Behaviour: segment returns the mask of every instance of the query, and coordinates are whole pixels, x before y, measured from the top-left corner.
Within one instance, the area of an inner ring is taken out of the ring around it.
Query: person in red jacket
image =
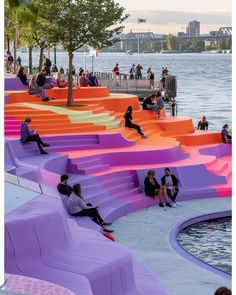
[[[116,84],[118,87],[119,84],[118,80],[119,82],[120,73],[119,69],[119,65],[117,62],[112,71],[114,79],[116,80]]]

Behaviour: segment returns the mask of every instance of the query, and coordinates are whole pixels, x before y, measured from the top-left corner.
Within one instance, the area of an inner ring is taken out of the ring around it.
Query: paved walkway
[[[136,258],[156,274],[162,284],[166,289],[169,295],[213,295],[216,288],[223,285],[231,287],[231,282],[217,274],[206,270],[192,263],[175,252],[169,243],[169,235],[170,231],[176,224],[189,218],[215,212],[231,210],[231,198],[221,198],[194,200],[183,202],[181,207],[173,208],[164,209],[157,207],[153,207],[136,212],[123,217],[113,223],[112,229],[115,230],[114,235],[119,243],[128,247]]]

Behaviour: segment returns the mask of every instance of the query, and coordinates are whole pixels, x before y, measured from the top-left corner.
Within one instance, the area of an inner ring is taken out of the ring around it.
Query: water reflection
[[[177,239],[179,245],[192,255],[196,257],[204,262],[213,266],[221,270],[230,274],[232,273],[232,232],[232,222],[231,218],[222,218],[216,220],[208,221],[199,223],[186,228],[178,234]]]

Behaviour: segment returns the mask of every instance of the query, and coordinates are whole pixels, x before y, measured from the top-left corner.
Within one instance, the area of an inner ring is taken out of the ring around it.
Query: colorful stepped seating
[[[32,127],[39,131],[51,145],[48,149],[51,154],[44,156],[39,155],[35,142],[23,145],[17,140],[6,141],[5,162],[5,170],[13,174],[21,176],[41,184],[44,192],[44,196],[38,197],[9,214],[6,218],[6,270],[13,273],[28,275],[64,285],[77,294],[91,295],[132,294],[166,295],[156,277],[134,260],[126,249],[108,240],[101,235],[100,228],[88,218],[74,218],[69,216],[63,204],[63,199],[54,188],[59,181],[59,175],[69,170],[71,184],[80,182],[86,202],[102,205],[99,210],[106,221],[113,221],[122,216],[140,209],[156,205],[158,201],[145,196],[143,192],[143,183],[147,170],[151,168],[155,170],[157,179],[161,177],[166,166],[171,167],[172,172],[179,178],[180,184],[179,200],[185,200],[209,197],[230,196],[232,184],[231,179],[231,146],[220,142],[219,132],[193,132],[191,118],[168,117],[157,121],[153,112],[140,110],[137,97],[130,95],[110,95],[106,87],[88,89],[73,89],[73,103],[80,104],[72,109],[65,106],[67,89],[55,89],[47,90],[48,94],[56,99],[45,104],[29,96],[27,92],[9,91],[5,93],[9,103],[5,107],[5,120],[6,132],[15,132],[21,120],[29,114],[33,118]],[[77,110],[83,119],[90,114],[93,118],[104,120],[104,114],[116,122],[120,122],[122,127],[105,130],[105,126],[91,126],[91,121],[84,123],[72,123],[71,116]],[[142,129],[149,134],[149,139],[141,139],[136,131],[123,127],[123,113],[129,105],[133,106],[135,122],[141,125]],[[19,234],[23,231],[24,239],[19,240]],[[35,103],[26,105],[29,101]],[[88,133],[79,135],[82,131]]]

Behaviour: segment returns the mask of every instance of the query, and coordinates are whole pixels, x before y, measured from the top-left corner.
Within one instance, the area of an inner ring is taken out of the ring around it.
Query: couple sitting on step
[[[155,177],[155,171],[153,170],[149,170],[146,177],[144,181],[144,187],[145,193],[146,195],[154,198],[158,195],[159,201],[159,206],[162,207],[176,207],[180,205],[180,203],[176,202],[176,198],[179,191],[178,184],[179,182],[175,175],[171,174],[169,168],[165,168],[164,172],[164,176],[161,179],[161,186],[160,186]],[[163,198],[165,202],[165,206],[163,203]],[[169,203],[168,198],[169,196],[170,201]]]
[[[103,230],[110,233],[114,231],[112,230],[105,229],[104,226],[108,226],[112,224],[110,223],[105,223],[101,217],[98,211],[99,206],[94,206],[90,203],[86,204],[82,195],[81,191],[81,187],[80,183],[74,184],[73,189],[67,182],[69,178],[70,177],[66,174],[62,174],[60,178],[60,182],[57,186],[57,190],[62,194],[67,196],[68,198],[66,201],[66,206],[68,211],[71,216],[80,216],[78,217],[86,216],[91,217],[94,222],[103,227]]]

